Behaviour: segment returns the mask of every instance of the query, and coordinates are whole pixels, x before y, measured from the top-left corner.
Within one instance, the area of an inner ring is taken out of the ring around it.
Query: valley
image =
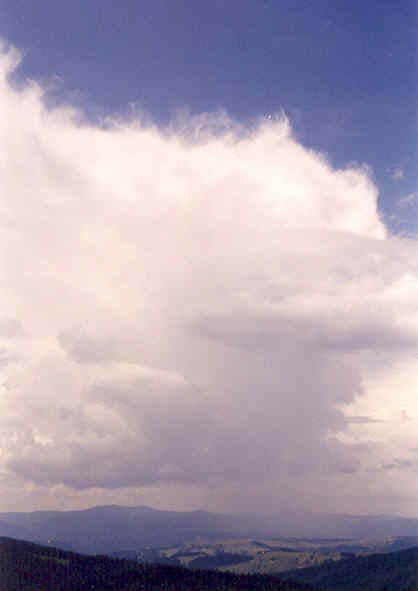
[[[418,537],[389,537],[385,539],[374,540],[360,539],[298,539],[294,538],[254,539],[199,540],[178,546],[155,548],[144,548],[134,551],[112,553],[112,556],[134,559],[140,562],[152,562],[185,566],[191,568],[208,568],[247,574],[255,573],[270,574],[305,568],[377,553],[388,553],[407,548],[418,546]]]

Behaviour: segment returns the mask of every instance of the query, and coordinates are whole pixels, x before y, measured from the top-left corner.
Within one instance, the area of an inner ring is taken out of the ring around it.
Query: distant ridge
[[[203,535],[210,537],[231,535],[231,531],[237,531],[238,524],[227,516],[201,511],[184,512],[162,511],[148,507],[129,507],[113,505],[109,506],[98,506],[83,510],[65,511],[37,511],[29,513],[0,513],[0,535],[11,536],[32,541],[45,543],[49,541],[61,547],[70,547],[76,551],[87,553],[107,553],[120,550],[148,546],[158,546],[182,543]]]
[[[108,553],[145,547],[157,547],[182,544],[200,538],[263,537],[346,538],[352,538],[396,536],[418,536],[418,520],[394,517],[368,517],[316,514],[295,514],[291,516],[229,515],[198,510],[186,512],[160,510],[145,506],[132,507],[113,505],[107,505],[81,510],[20,512],[0,513],[0,536],[9,536],[44,543],[51,542],[61,547],[85,553]]]

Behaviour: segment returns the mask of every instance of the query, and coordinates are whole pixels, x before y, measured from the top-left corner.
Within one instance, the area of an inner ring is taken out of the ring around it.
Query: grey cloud
[[[404,349],[417,349],[416,333],[391,325],[390,320],[385,322],[383,318],[374,323],[372,319],[365,319],[363,323],[336,315],[334,319],[322,319],[283,315],[274,312],[270,315],[249,313],[240,317],[223,316],[204,316],[196,320],[190,329],[196,334],[220,341],[230,345],[256,350],[279,350],[284,347],[314,347],[318,350],[341,351],[350,351],[366,349],[385,351]]]
[[[19,355],[9,349],[4,347],[0,347],[0,367],[8,365],[19,360]]]
[[[383,470],[409,470],[418,471],[418,458],[410,459],[412,458],[395,458],[393,461],[382,465],[381,468]]]
[[[174,375],[139,369],[140,374],[129,378],[115,376],[108,379],[99,378],[83,396],[84,404],[77,412],[60,412],[48,419],[59,423],[59,432],[53,437],[60,443],[32,444],[24,448],[21,454],[15,452],[9,466],[15,472],[40,484],[62,483],[80,489],[96,486],[110,487],[151,484],[161,482],[180,482],[213,487],[228,482],[249,482],[266,478],[271,473],[287,478],[303,473],[307,476],[316,472],[353,472],[355,459],[338,441],[323,442],[323,433],[332,426],[343,427],[343,416],[329,406],[329,400],[334,398],[333,386],[338,383],[339,397],[350,396],[352,376],[346,372],[346,386],[342,379],[343,367],[311,360],[309,379],[306,374],[295,376],[299,358],[290,359],[287,351],[286,357],[266,360],[253,364],[248,375],[234,375],[237,368],[233,360],[229,360],[228,376],[236,390],[228,393],[217,391],[226,386],[213,384],[212,391],[201,390]]]
[[[78,363],[94,363],[110,361],[117,359],[117,353],[114,340],[97,337],[95,338],[85,334],[80,331],[69,331],[58,334],[58,340],[60,345],[67,354]]]

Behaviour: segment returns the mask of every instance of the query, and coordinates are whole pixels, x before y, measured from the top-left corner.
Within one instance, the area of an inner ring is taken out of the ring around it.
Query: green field
[[[268,574],[317,566],[323,564],[329,564],[342,559],[359,556],[365,556],[378,552],[389,552],[414,546],[418,543],[418,538],[389,537],[381,540],[345,539],[321,540],[284,538],[280,539],[257,539],[201,540],[181,546],[177,546],[150,550],[143,555],[143,560],[161,561],[196,568],[211,568],[238,573],[261,573]]]

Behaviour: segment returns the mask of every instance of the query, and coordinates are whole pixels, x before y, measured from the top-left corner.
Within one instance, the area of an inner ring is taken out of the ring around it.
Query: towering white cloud
[[[413,394],[407,392],[398,413],[396,388],[390,386],[415,367],[418,336],[417,244],[388,236],[377,210],[377,191],[366,166],[335,170],[323,156],[298,144],[285,118],[263,121],[248,130],[221,116],[202,116],[164,129],[134,121],[106,121],[101,127],[90,124],[71,108],[47,109],[42,88],[33,83],[15,88],[8,77],[19,62],[14,52],[3,52],[0,63],[1,150],[0,321],[0,468],[4,482],[0,499],[5,508],[23,508],[15,501],[17,486],[26,505],[48,503],[56,494],[88,504],[92,496],[135,501],[135,494],[149,493],[161,503],[176,504],[176,495],[226,509],[230,490],[241,508],[270,497],[272,508],[290,496],[297,505],[329,503],[326,487],[338,487],[336,510],[417,510],[412,500],[418,489],[412,474],[417,429],[403,430],[405,415],[417,426],[418,412]],[[389,419],[376,401],[376,383],[381,384],[394,410]],[[390,442],[381,441],[380,421],[391,421]],[[389,490],[391,495],[370,499],[370,491]],[[403,474],[392,482],[393,470]]]

